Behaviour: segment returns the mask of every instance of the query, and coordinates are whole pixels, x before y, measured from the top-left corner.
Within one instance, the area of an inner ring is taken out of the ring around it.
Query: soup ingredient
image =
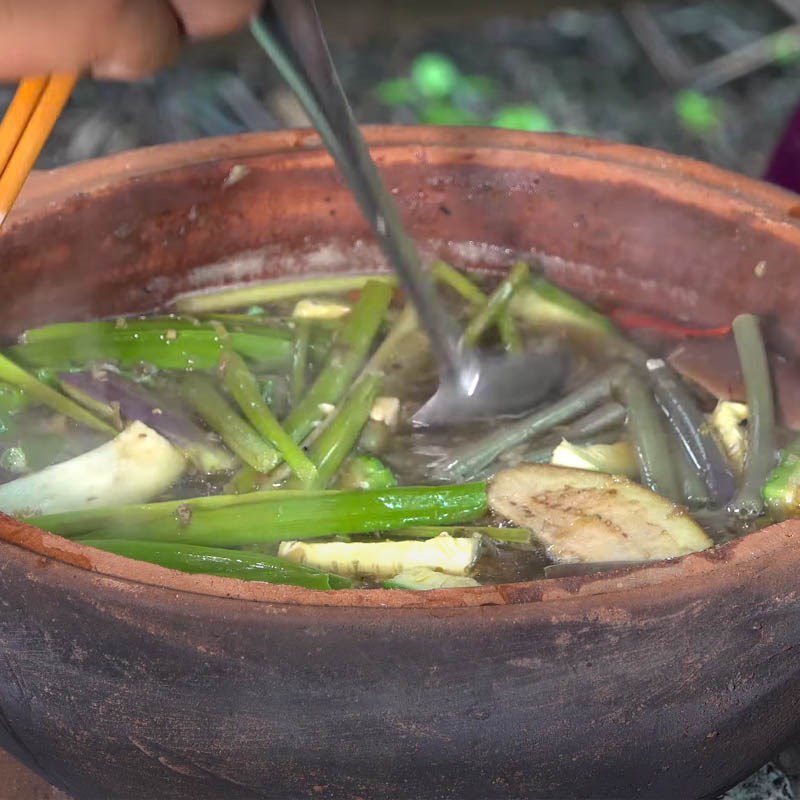
[[[531,533],[528,529],[507,526],[503,527],[481,526],[417,526],[407,528],[391,533],[392,536],[404,538],[433,538],[443,533],[453,536],[465,537],[484,536],[499,542],[522,544],[529,544],[531,539]]]
[[[337,487],[344,489],[377,489],[397,486],[397,479],[390,469],[376,457],[365,455],[357,455],[347,460],[339,476]]]
[[[624,406],[619,403],[612,401],[602,405],[571,423],[564,431],[564,439],[578,439],[592,436],[607,431],[623,424],[627,417],[627,411]]]
[[[475,311],[485,305],[488,299],[484,292],[465,274],[455,269],[444,261],[436,260],[431,265],[431,271],[436,281],[451,288],[472,306]]]
[[[309,348],[311,329],[309,322],[301,319],[296,323],[293,342],[292,359],[291,387],[290,391],[292,404],[297,405],[306,389],[309,361]]]
[[[741,473],[744,467],[747,445],[747,437],[744,425],[749,417],[747,404],[728,401],[719,401],[710,417],[711,427],[721,443],[726,456],[737,474]]]
[[[337,336],[327,363],[301,401],[285,421],[285,428],[295,441],[301,441],[305,438],[324,415],[323,404],[336,404],[350,387],[359,370],[363,365],[384,318],[392,297],[392,285],[382,281],[370,281],[365,286],[358,302]]]
[[[510,303],[511,311],[517,318],[538,330],[570,335],[583,339],[589,337],[601,340],[619,336],[618,331],[610,320],[570,294],[543,278],[538,277],[516,292]]]
[[[671,450],[676,466],[676,470],[682,492],[683,500],[688,507],[697,509],[706,507],[710,505],[709,491],[701,474],[680,441],[674,439],[671,443]]]
[[[91,451],[33,474],[0,485],[0,510],[13,515],[28,516],[145,502],[161,494],[176,482],[185,469],[185,460],[181,453],[159,434],[140,422],[134,422],[112,440]]]
[[[628,426],[633,437],[642,482],[654,492],[675,501],[682,498],[676,470],[671,456],[670,438],[663,423],[663,418],[647,383],[634,370],[628,370],[619,383],[619,392],[628,410]]]
[[[521,262],[514,266],[506,279],[501,282],[487,300],[482,305],[470,321],[463,335],[465,343],[471,347],[477,345],[483,335],[489,327],[495,323],[514,295],[518,291],[528,282],[530,273],[528,265]]]
[[[144,521],[145,514],[132,509],[131,520],[137,521],[128,526],[123,517],[117,526],[93,534],[92,538],[128,538],[144,540],[183,542],[209,546],[238,546],[295,539],[308,539],[328,536],[396,530],[417,525],[444,525],[471,522],[481,517],[487,510],[486,483],[478,483],[432,487],[401,487],[363,491],[282,491],[255,493],[263,499],[220,506],[189,505],[188,514],[180,505],[167,516],[155,505],[150,506],[150,521]]]
[[[385,397],[377,397],[371,409],[369,416],[371,420],[382,423],[391,429],[396,428],[399,422],[400,406],[400,401],[398,397]]]
[[[111,435],[116,433],[113,427],[59,392],[43,383],[0,353],[0,380],[21,390],[31,402],[40,403],[69,418],[92,429]]]
[[[771,514],[779,519],[791,516],[797,516],[800,512],[800,438],[795,440],[782,451],[779,465],[771,473],[764,489],[764,499]]]
[[[218,473],[233,469],[236,460],[228,451],[210,441],[210,434],[196,425],[184,414],[171,406],[139,384],[111,370],[100,370],[92,372],[78,372],[62,373],[59,378],[63,385],[95,399],[99,402],[116,408],[123,421],[141,421],[179,447],[200,471],[207,474]]]
[[[246,463],[259,472],[266,473],[275,467],[282,459],[281,454],[260,437],[258,433],[239,416],[223,396],[214,386],[208,377],[198,374],[189,374],[182,381],[183,396],[188,403],[195,408],[212,430],[216,431],[228,447]]]
[[[712,541],[684,510],[651,491],[624,478],[586,471],[549,466],[524,465],[498,472],[488,487],[491,509],[518,525],[530,528],[535,536],[547,547],[548,555],[555,561],[605,562],[610,561],[645,561],[671,558],[712,547]]]
[[[342,275],[318,277],[304,277],[300,280],[286,281],[270,281],[258,284],[204,294],[188,295],[177,300],[176,307],[182,313],[210,312],[235,308],[242,308],[299,297],[342,293],[363,288],[368,282],[380,281],[394,287],[397,281],[391,275],[360,274],[362,275]]]
[[[504,452],[588,412],[600,403],[610,398],[613,387],[625,372],[625,367],[615,366],[560,400],[519,420],[500,426],[483,437],[456,450],[450,458],[436,469],[436,475],[444,479],[468,479],[480,474]]]
[[[432,539],[424,540],[368,542],[328,542],[324,543],[293,541],[281,542],[279,549],[279,556],[301,564],[344,576],[386,578],[416,567],[425,567],[454,575],[466,575],[477,559],[481,543],[480,537],[468,538],[456,538],[444,533]]]
[[[417,567],[406,570],[383,583],[384,588],[412,590],[429,590],[451,588],[472,588],[480,586],[480,583],[473,578],[469,577],[452,575],[425,567]]]
[[[742,482],[738,492],[728,506],[730,512],[744,519],[757,518],[764,510],[763,490],[769,476],[776,464],[777,448],[775,434],[775,416],[770,372],[758,318],[752,315],[745,314],[736,317],[733,323],[734,334],[745,383],[749,413],[747,431],[747,448]]]
[[[176,318],[151,318],[153,319],[125,321],[121,326],[114,322],[65,323],[26,331],[23,343],[9,349],[10,355],[26,365],[63,370],[75,365],[82,366],[91,361],[113,361],[124,367],[134,367],[144,362],[162,370],[202,370],[215,368],[223,349],[219,334],[214,324]],[[247,330],[230,332],[230,346],[237,352],[267,369],[283,369],[291,360],[292,338],[288,331],[262,326],[251,326]]]
[[[692,464],[699,473],[707,488],[710,501],[717,506],[723,505],[730,501],[736,491],[736,479],[708,428],[707,420],[684,385],[670,367],[662,359],[649,359],[646,365],[659,405],[670,422]]]
[[[306,320],[335,320],[347,316],[351,311],[351,307],[347,304],[328,299],[314,298],[305,298],[297,302],[292,313],[293,317]]]
[[[287,434],[261,396],[257,380],[239,354],[227,350],[220,361],[219,369],[224,385],[256,432],[266,441],[270,443],[291,468],[301,483],[308,486],[314,483],[318,476],[316,466],[297,443]],[[263,464],[271,464],[270,469],[277,465],[277,459],[271,454]],[[269,469],[261,469],[249,460],[250,465],[264,473]],[[222,418],[218,422],[222,426]]]
[[[328,574],[277,557],[247,552],[188,545],[129,540],[83,540],[83,544],[118,555],[180,571],[226,577],[250,581],[261,581],[276,584],[285,584],[323,590],[348,588],[353,584],[347,579],[336,575]]]
[[[364,375],[351,390],[333,416],[323,432],[309,449],[310,459],[316,464],[318,472],[312,484],[312,488],[325,488],[333,479],[345,460],[355,448],[362,430],[369,417],[370,411],[381,388],[382,375]]]
[[[628,442],[622,441],[610,444],[595,444],[580,446],[563,439],[554,450],[551,459],[551,463],[556,466],[596,471],[635,478],[639,473],[639,467],[634,449]]]

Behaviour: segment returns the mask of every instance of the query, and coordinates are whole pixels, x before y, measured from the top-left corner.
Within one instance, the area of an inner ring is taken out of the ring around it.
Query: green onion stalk
[[[337,337],[327,362],[302,400],[285,420],[285,429],[297,443],[305,439],[324,414],[324,404],[337,404],[350,387],[366,359],[387,312],[393,291],[392,285],[384,281],[369,281],[365,285],[360,298]]]
[[[747,447],[743,478],[739,491],[728,506],[728,511],[743,519],[754,519],[764,512],[763,492],[777,460],[777,449],[775,431],[775,409],[769,365],[758,318],[750,314],[738,315],[733,323],[733,332],[744,378],[748,410]]]
[[[358,491],[297,492],[292,495],[282,491],[261,493],[262,502],[238,503],[211,509],[197,506],[180,509],[170,516],[157,513],[151,521],[117,527],[93,532],[91,538],[96,540],[128,538],[146,541],[182,542],[204,546],[230,547],[289,540],[393,530],[421,525],[442,525],[466,523],[480,518],[487,510],[487,488],[484,482],[434,487],[397,487],[389,489]]]
[[[233,398],[246,418],[263,439],[271,444],[291,468],[302,485],[309,486],[315,482],[318,476],[317,469],[301,447],[288,435],[262,398],[256,379],[242,358],[233,352],[226,352],[220,362],[220,369],[225,387]]]
[[[81,543],[110,553],[184,572],[218,576],[250,581],[256,581],[297,586],[311,589],[324,590],[349,588],[352,584],[349,579],[297,564],[286,559],[256,553],[197,546],[183,543],[177,544],[160,542],[129,540],[101,540],[85,539]]]

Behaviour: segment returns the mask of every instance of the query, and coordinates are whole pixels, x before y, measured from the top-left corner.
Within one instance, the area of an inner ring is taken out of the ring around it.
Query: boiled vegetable
[[[421,541],[345,542],[316,543],[295,541],[282,542],[279,548],[279,556],[304,565],[350,577],[390,577],[416,567],[425,567],[456,575],[466,575],[476,560],[480,549],[480,538],[454,538],[445,533],[432,539]]]
[[[352,582],[337,575],[328,574],[277,557],[247,552],[189,545],[129,540],[94,540],[88,539],[81,542],[86,545],[118,555],[189,573],[212,575],[250,581],[261,581],[276,584],[286,584],[321,590],[349,588]]]
[[[556,561],[582,561],[589,562],[657,560],[679,556],[711,547],[712,541],[684,510],[645,488],[622,478],[600,473],[548,466],[525,465],[499,472],[489,485],[489,499],[492,510],[518,525],[529,528],[546,547],[551,558]]]
[[[551,462],[555,466],[574,468],[602,472],[607,474],[618,475],[634,478],[639,475],[639,467],[634,449],[628,442],[622,441],[610,444],[577,445],[563,439],[553,452]]]
[[[484,514],[487,506],[486,487],[484,483],[436,487],[401,487],[363,491],[281,491],[257,493],[261,500],[218,506],[179,504],[168,516],[153,506],[149,521],[142,521],[143,515],[131,508],[130,525],[122,517],[114,527],[97,531],[91,538],[128,538],[159,541],[179,541],[210,546],[236,546],[293,539],[308,539],[334,535],[394,530],[415,525],[447,525],[474,521]]]
[[[376,489],[397,486],[397,479],[390,469],[379,459],[369,455],[358,455],[349,459],[345,464],[338,478],[337,487],[344,489]]]
[[[45,405],[57,412],[95,430],[112,435],[116,433],[113,427],[59,392],[43,383],[9,359],[0,354],[0,380],[24,391],[29,400]]]
[[[272,445],[291,468],[301,483],[310,486],[318,477],[317,469],[314,463],[286,432],[261,396],[256,378],[239,355],[231,351],[226,351],[220,362],[219,370],[222,376],[223,383],[245,417],[266,442]],[[273,455],[266,463],[267,469],[261,469],[246,458],[247,463],[263,472],[274,467],[277,462]]]
[[[747,437],[745,425],[748,417],[748,408],[746,404],[729,401],[719,401],[710,418],[710,424],[714,433],[718,438],[731,465],[737,473],[741,473],[744,467],[747,448]]]
[[[234,289],[227,289],[208,293],[184,296],[176,302],[177,309],[184,313],[207,312],[232,308],[240,308],[298,297],[339,293],[361,289],[369,282],[379,280],[392,286],[396,283],[393,276],[381,276],[365,274],[318,277],[305,277],[300,280],[288,281],[272,281]]]
[[[110,370],[95,372],[74,372],[61,374],[60,379],[63,385],[93,398],[99,402],[114,407],[124,422],[140,421],[159,433],[181,449],[202,473],[216,473],[232,469],[237,461],[227,450],[211,441],[211,434],[200,428],[183,413],[166,403],[144,387]]]
[[[737,494],[727,506],[729,512],[746,519],[758,517],[764,510],[763,490],[769,476],[777,462],[777,448],[775,436],[775,413],[770,372],[758,317],[746,314],[736,317],[733,323],[734,334],[745,383],[749,414],[747,430],[747,449],[742,483]]]
[[[134,422],[114,439],[91,451],[33,474],[0,485],[0,510],[11,515],[28,516],[145,502],[161,494],[177,481],[185,469],[185,460],[179,451],[164,438],[140,422]]]
[[[216,431],[228,447],[247,464],[259,472],[267,473],[283,460],[278,451],[262,439],[257,432],[240,417],[207,377],[197,374],[189,374],[182,381],[183,394],[185,401],[195,408],[212,430]]]
[[[800,437],[782,451],[779,464],[771,473],[764,488],[763,496],[768,509],[773,516],[781,518],[800,515]]]
[[[285,429],[297,443],[305,438],[324,415],[324,410],[319,407],[323,404],[336,404],[350,387],[353,380],[364,362],[388,308],[392,293],[391,285],[382,281],[370,281],[365,285],[360,298],[337,337],[332,352],[326,365],[302,400],[285,421]]]
[[[425,567],[417,567],[406,570],[383,583],[384,588],[394,589],[417,590],[428,590],[452,588],[472,588],[480,586],[479,582],[470,577],[452,575]]]

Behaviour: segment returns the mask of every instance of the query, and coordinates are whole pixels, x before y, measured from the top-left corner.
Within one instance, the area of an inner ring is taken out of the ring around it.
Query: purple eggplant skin
[[[235,467],[235,459],[228,451],[212,441],[209,433],[198,426],[187,416],[180,411],[167,405],[144,387],[110,370],[93,372],[72,372],[59,374],[59,378],[66,391],[73,390],[101,403],[117,408],[122,419],[125,423],[138,420],[162,435],[184,452],[200,471],[208,474],[228,471]]]

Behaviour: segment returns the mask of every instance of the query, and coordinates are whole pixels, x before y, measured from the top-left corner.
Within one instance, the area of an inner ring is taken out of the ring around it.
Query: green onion
[[[363,365],[387,311],[393,291],[391,284],[384,281],[371,280],[367,282],[357,303],[337,337],[328,361],[303,399],[285,421],[286,431],[298,442],[305,438],[324,415],[323,404],[336,404],[350,387],[359,370]]]
[[[94,540],[88,539],[81,542],[86,545],[124,557],[155,564],[171,569],[191,573],[213,575],[249,581],[261,581],[276,584],[284,584],[313,589],[324,590],[348,588],[352,585],[349,579],[303,566],[282,558],[254,553],[191,545],[131,540]]]
[[[486,304],[487,298],[485,294],[480,288],[461,272],[442,261],[438,260],[431,263],[431,271],[436,281],[449,287],[476,308],[480,308]]]
[[[292,356],[291,401],[295,407],[305,392],[308,366],[308,355],[311,327],[308,320],[297,320],[295,329]]]
[[[520,262],[512,268],[507,278],[502,281],[492,293],[487,301],[477,312],[469,323],[464,334],[464,341],[469,346],[474,347],[489,327],[496,322],[500,314],[508,305],[511,299],[521,286],[528,282],[530,271],[527,264]]]
[[[309,451],[310,460],[316,465],[318,474],[309,488],[324,488],[332,481],[342,464],[352,451],[356,444],[380,390],[382,382],[382,374],[363,376],[335,412],[325,430]]]
[[[189,508],[188,513],[176,512],[173,517],[158,516],[150,522],[93,533],[92,539],[128,538],[146,541],[167,541],[191,543],[206,546],[233,546],[376,531],[385,531],[421,525],[455,524],[473,521],[484,515],[487,508],[486,483],[478,483],[435,487],[400,487],[389,489],[358,491],[297,492],[292,495],[281,491],[261,493],[262,502],[239,503],[211,510],[201,507]]]
[[[268,442],[276,448],[282,457],[295,473],[302,484],[308,485],[314,482],[317,477],[317,469],[305,453],[284,430],[260,395],[257,381],[241,357],[231,351],[222,356],[220,367],[224,385],[254,429]]]
[[[87,410],[57,391],[42,383],[8,358],[0,354],[0,380],[12,385],[24,391],[31,400],[45,405],[71,419],[90,428],[114,436],[117,432],[113,427],[99,419]]]
[[[478,475],[504,452],[588,412],[600,403],[610,398],[613,387],[625,368],[616,366],[555,403],[512,423],[500,426],[482,438],[455,451],[449,461],[437,469],[438,476],[444,479],[468,479]]]
[[[519,354],[523,348],[523,342],[516,323],[507,306],[500,311],[497,320],[497,327],[500,339],[506,352],[513,354]]]
[[[206,376],[191,374],[185,377],[182,382],[183,397],[200,415],[211,428],[219,434],[225,444],[244,461],[259,472],[266,473],[275,467],[281,460],[280,454],[260,437],[258,433],[239,416]]]
[[[628,409],[628,421],[637,454],[642,482],[654,492],[674,501],[679,501],[682,497],[670,447],[670,439],[663,421],[663,417],[648,384],[631,369],[618,384],[622,400]]]
[[[211,370],[218,361],[223,347],[216,331],[209,327],[136,329],[115,327],[114,323],[84,323],[84,325],[94,325],[95,329],[76,336],[57,336],[31,339],[8,350],[13,357],[29,366],[63,369],[93,361],[114,361],[127,368],[144,362],[165,370]],[[261,332],[230,332],[230,344],[235,351],[265,368],[283,368],[290,362],[292,346],[291,337],[288,333],[266,329]]]
[[[299,297],[338,293],[361,289],[369,282],[378,280],[392,287],[397,283],[393,276],[361,275],[344,275],[316,278],[305,277],[295,281],[275,281],[239,288],[183,297],[176,302],[176,306],[179,311],[189,313],[215,311],[219,309],[238,308]]]
[[[346,461],[338,477],[336,487],[342,489],[376,489],[392,487],[397,485],[397,479],[391,470],[384,463],[374,456],[361,454],[353,456]]]
[[[745,384],[748,411],[747,446],[743,480],[738,493],[728,505],[728,511],[742,518],[756,518],[764,512],[763,491],[777,460],[777,448],[775,434],[775,409],[769,365],[758,318],[748,313],[736,317],[733,323],[733,331]]]

